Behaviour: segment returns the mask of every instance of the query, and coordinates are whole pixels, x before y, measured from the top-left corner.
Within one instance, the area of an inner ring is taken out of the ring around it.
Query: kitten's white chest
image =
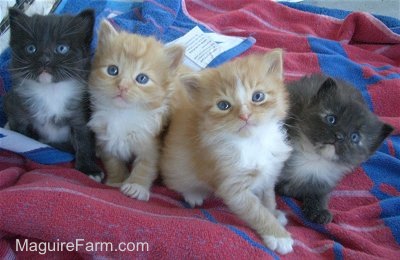
[[[286,142],[286,135],[279,123],[272,123],[258,128],[254,133],[254,135],[245,138],[235,137],[231,140],[227,140],[226,146],[225,150],[219,149],[219,156],[221,164],[229,164],[234,167],[235,171],[239,174],[253,172],[258,172],[257,177],[252,180],[251,187],[253,190],[257,190],[267,186],[273,186],[285,162],[289,157],[292,149]]]
[[[54,116],[62,116],[67,113],[66,106],[73,98],[81,98],[82,88],[79,83],[73,80],[65,81],[54,83],[45,84],[39,83],[35,81],[27,80],[23,83],[24,85],[23,91],[20,91],[20,94],[28,98],[32,102],[29,102],[32,110],[37,112],[36,117],[42,117],[44,118]],[[42,110],[40,112],[41,116],[37,110]]]
[[[274,165],[280,165],[290,156],[291,148],[286,142],[286,135],[279,123],[272,123],[258,128],[251,137],[238,141],[237,149],[240,153],[240,162],[243,167],[254,168],[259,168],[263,169],[268,168],[275,168]],[[268,169],[274,171],[276,169]]]
[[[69,140],[70,132],[70,127],[66,125],[57,125],[56,122],[62,118],[71,116],[71,113],[67,107],[72,99],[80,99],[83,87],[79,83],[73,80],[54,83],[44,84],[29,80],[23,82],[24,85],[19,94],[25,97],[27,101],[26,105],[27,105],[35,120],[32,122],[35,128],[40,134],[42,141],[47,142],[63,142]]]
[[[313,148],[311,144],[307,143],[303,143],[302,146],[296,146],[292,155],[287,164],[289,168],[288,172],[285,171],[285,174],[290,174],[289,177],[299,183],[313,181],[318,181],[326,183],[333,187],[337,182],[349,168],[333,161],[327,158],[326,154],[330,155],[335,152],[333,147],[328,148],[323,151],[323,156],[315,152],[315,148]],[[331,158],[336,157],[334,156],[330,156]]]
[[[109,108],[96,110],[93,114],[91,119],[88,125],[96,134],[97,141],[104,151],[123,160],[131,160],[133,155],[137,153],[138,148],[156,135],[157,135],[161,128],[162,120],[162,115],[161,110],[155,110],[151,111],[136,107],[131,109],[117,109]]]

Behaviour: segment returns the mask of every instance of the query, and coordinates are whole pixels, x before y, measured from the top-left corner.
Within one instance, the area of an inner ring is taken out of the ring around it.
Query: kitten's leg
[[[222,198],[227,206],[261,236],[266,246],[272,250],[276,250],[279,254],[286,254],[292,251],[293,241],[289,232],[285,230],[285,229],[268,209],[262,205],[261,200],[254,194],[246,188],[237,188],[230,185],[223,185],[217,190],[216,194]]]
[[[115,184],[122,183],[129,175],[129,171],[127,167],[125,162],[113,156],[107,155],[103,153],[101,155],[101,159],[103,163],[106,170],[107,175],[107,179],[106,184],[111,186],[115,186],[111,184]]]
[[[275,191],[280,195],[287,196],[291,196],[288,193],[288,185],[287,181],[280,181],[276,184],[275,189]]]
[[[138,154],[133,166],[130,176],[126,179],[121,187],[121,192],[130,197],[140,200],[148,201],[150,196],[150,189],[155,178],[156,180],[158,168],[157,170],[159,155],[159,140],[155,138],[141,146],[140,154]]]
[[[96,164],[94,144],[94,136],[86,125],[80,125],[78,126],[72,126],[71,131],[71,139],[73,146],[75,150],[75,168],[80,171],[86,174],[91,178],[99,182],[101,182],[104,177],[104,174],[98,165]]]
[[[307,219],[308,219],[313,222],[320,224],[327,224],[331,222],[333,217],[332,216],[332,215],[328,209],[328,194],[312,194],[305,196],[303,199],[303,203],[302,210]]]
[[[7,122],[8,129],[18,132],[33,139],[38,140],[39,138],[37,131],[35,131],[32,125],[32,119],[28,110],[25,109],[23,105],[25,103],[23,98],[20,98],[12,88],[4,97],[3,101],[3,105],[4,111],[7,115],[8,124]]]
[[[275,193],[273,189],[264,189],[261,195],[261,200],[263,205],[272,212],[279,222],[284,226],[288,223],[286,222],[288,222],[284,212],[276,208],[276,200]]]
[[[186,202],[193,208],[197,206],[201,206],[202,205],[205,198],[208,197],[209,193],[209,191],[205,189],[198,188],[198,189],[195,188],[189,191],[183,192],[182,193],[182,194]]]

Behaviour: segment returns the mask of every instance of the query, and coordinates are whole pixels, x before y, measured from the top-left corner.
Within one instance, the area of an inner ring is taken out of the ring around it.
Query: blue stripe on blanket
[[[47,145],[42,144],[37,141],[13,131],[4,128],[0,128],[0,148],[6,149],[17,153],[33,161],[43,164],[53,164],[69,162],[74,160],[74,156],[70,153],[64,152],[54,148]]]
[[[334,259],[336,260],[340,260],[344,259],[343,252],[343,246],[339,243],[335,241],[333,245]]]
[[[387,154],[380,152],[378,152],[362,165],[365,172],[374,184],[370,192],[380,200],[379,204],[381,208],[381,213],[380,217],[384,222],[386,226],[390,227],[393,235],[398,243],[400,244],[400,219],[399,215],[400,209],[400,198],[398,190],[400,190],[400,185],[399,181],[400,175],[400,164],[399,160]]]
[[[236,227],[232,225],[227,225],[218,223],[218,221],[213,217],[211,213],[204,209],[201,209],[201,211],[206,218],[206,219],[215,224],[219,224],[226,227],[239,236],[252,246],[260,249],[265,252],[269,254],[274,258],[272,259],[280,259],[277,254],[262,244],[259,243],[255,241],[247,235],[247,234]]]
[[[27,158],[31,160],[39,163],[48,165],[50,164],[65,163],[74,160],[74,156],[72,154],[60,151],[55,149],[51,147],[45,147],[21,153],[20,154]]]
[[[343,19],[351,13],[351,11],[347,11],[343,10],[327,8],[314,6],[300,3],[283,2],[279,2],[282,4],[295,9],[312,13],[334,17],[339,19]],[[394,32],[398,34],[400,34],[400,20],[395,18],[382,15],[373,15],[377,18],[382,22],[390,29]]]
[[[364,99],[367,103],[372,112],[373,110],[373,105],[372,100],[369,94],[367,89],[367,85],[371,83],[371,79],[366,79],[363,74],[362,67],[359,63],[354,62],[348,58],[347,54],[340,43],[335,41],[313,37],[308,37],[308,41],[313,52],[317,55],[321,71],[323,73],[332,77],[338,78],[350,83],[360,91]],[[341,64],[341,66],[336,66],[336,64]]]

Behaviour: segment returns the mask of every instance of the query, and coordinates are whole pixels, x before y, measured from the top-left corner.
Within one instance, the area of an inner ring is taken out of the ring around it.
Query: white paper
[[[195,70],[200,70],[206,67],[211,62],[219,55],[224,52],[230,49],[235,47],[244,41],[244,38],[223,35],[215,33],[205,33],[197,26],[191,30],[183,36],[167,44],[177,44],[186,47],[185,55],[184,64]]]

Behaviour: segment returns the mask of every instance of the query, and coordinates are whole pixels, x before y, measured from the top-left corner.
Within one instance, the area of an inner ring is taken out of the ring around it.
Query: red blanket
[[[368,259],[400,259],[400,139],[398,135],[389,138],[374,156],[342,181],[333,193],[329,206],[334,215],[333,222],[325,226],[316,225],[307,221],[302,215],[297,201],[286,197],[277,197],[279,208],[287,212],[289,221],[287,228],[292,234],[295,241],[294,252],[282,257],[266,248],[257,234],[230,212],[218,198],[209,198],[201,208],[191,209],[183,202],[180,195],[167,189],[159,182],[154,185],[149,203],[138,201],[124,196],[118,190],[93,181],[67,164],[48,166],[38,164],[6,151],[0,151],[0,258],[11,259],[15,257],[28,258],[44,256],[70,259],[99,257],[124,258],[131,257],[157,259],[209,258],[214,259],[258,259],[262,258],[315,259],[327,258]],[[322,72],[349,81],[358,87],[372,110],[399,130],[400,123],[400,37],[388,29],[382,22],[367,13],[355,13],[342,20],[326,16],[303,12],[273,2],[257,0],[213,0],[189,0],[183,3],[181,11],[190,18],[220,33],[239,36],[252,36],[258,41],[249,52],[262,51],[277,47],[285,49],[285,75],[289,81],[314,72]],[[162,10],[169,10],[157,2]]]

